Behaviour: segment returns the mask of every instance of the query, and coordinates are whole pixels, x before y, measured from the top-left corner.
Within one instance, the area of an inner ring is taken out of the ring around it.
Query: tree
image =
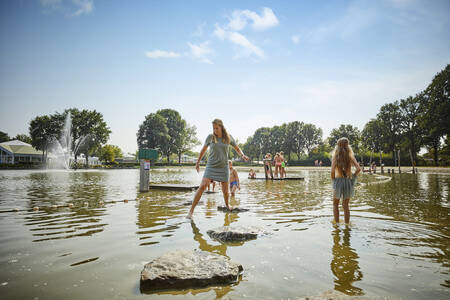
[[[322,139],[322,130],[321,128],[317,128],[315,125],[311,124],[305,124],[302,129],[302,134],[304,141],[305,148],[308,154],[309,155],[312,149],[316,147],[321,143]]]
[[[396,102],[383,105],[380,109],[380,111],[377,115],[377,117],[380,121],[382,126],[383,138],[383,142],[387,145],[386,150],[388,151],[392,151],[394,160],[397,166],[397,158],[396,151],[399,145],[401,138],[401,126],[402,116],[400,110],[398,101],[394,101]]]
[[[24,134],[20,134],[16,135],[13,139],[15,140],[19,140],[28,144],[31,144],[32,142],[32,140],[28,135]]]
[[[85,109],[81,111],[75,108],[66,110],[64,114],[66,116],[70,111],[72,123],[72,147],[76,162],[78,153],[84,153],[86,161],[86,166],[88,166],[88,159],[90,155],[94,153],[97,148],[108,141],[111,131],[103,119],[103,115],[95,110],[91,111]]]
[[[450,126],[450,110],[449,87],[450,65],[447,65],[446,68],[436,75],[425,91],[425,95],[422,97],[419,109],[421,113],[419,120],[420,126],[425,130],[426,134],[424,137],[424,144],[433,148],[435,165],[438,165],[438,154],[441,143],[441,139],[446,135],[449,136]]]
[[[256,152],[258,153],[258,158],[263,158],[265,154],[269,152],[270,150],[270,146],[269,142],[270,140],[270,128],[266,127],[261,127],[256,130],[253,136],[253,140]]]
[[[303,151],[304,144],[303,142],[304,140],[301,134],[301,131],[304,125],[303,122],[295,121],[287,124],[286,129],[286,135],[284,147],[284,151],[288,156],[288,161],[292,160],[291,159],[291,154],[292,152],[296,152],[299,158],[300,153]]]
[[[361,136],[362,146],[369,149],[373,152],[379,152],[380,160],[380,165],[382,162],[383,136],[382,125],[380,120],[376,119],[371,119],[364,127],[363,131],[361,132]]]
[[[4,132],[0,131],[0,143],[5,142],[10,140],[10,138],[8,134]]]
[[[45,163],[46,159],[46,155],[50,141],[54,138],[53,131],[51,127],[51,123],[50,116],[45,115],[43,116],[39,116],[30,121],[29,130],[32,141],[31,145],[37,149],[42,151],[42,159]]]
[[[181,138],[177,140],[176,148],[176,152],[178,156],[178,161],[180,165],[181,162],[181,155],[186,152],[190,150],[194,147],[200,144],[201,144],[196,135],[196,127],[195,125],[191,126],[190,125],[186,123],[186,125],[182,133],[181,134]]]
[[[253,161],[255,157],[258,161],[259,155],[259,154],[255,145],[253,136],[251,136],[247,138],[247,140],[242,147],[242,151],[251,159],[249,160]]]
[[[419,108],[421,100],[425,94],[421,93],[413,97],[409,97],[405,99],[400,100],[399,109],[400,107],[401,119],[400,127],[403,134],[407,140],[409,145],[411,158],[412,162],[415,162],[417,159],[417,153],[420,149],[420,144],[422,139],[423,131],[419,124],[420,109]]]
[[[283,146],[285,142],[285,135],[286,137],[285,130],[286,126],[281,126],[272,126],[274,127],[270,128],[269,141],[270,153],[271,151],[272,155],[276,153],[281,151]]]
[[[157,115],[158,114],[165,118],[167,129],[168,127],[168,134],[169,136],[167,146],[161,149],[167,157],[168,163],[170,163],[170,155],[173,153],[180,153],[180,146],[182,148],[183,136],[186,132],[185,129],[187,125],[186,121],[182,119],[180,114],[176,111],[172,109],[163,109],[157,111]]]
[[[101,149],[100,153],[99,158],[101,161],[110,162],[110,163],[115,161],[116,158],[119,158],[123,156],[122,150],[117,146],[113,145],[104,145]]]
[[[345,137],[348,139],[351,146],[355,152],[359,152],[360,133],[358,129],[358,128],[348,124],[347,125],[343,124],[338,128],[335,128],[331,131],[329,139],[329,145],[334,148],[335,147],[337,142],[339,138]]]
[[[166,122],[165,118],[160,115],[155,113],[150,113],[152,114],[147,115],[143,123],[139,127],[137,135],[137,140],[138,148],[153,148],[162,151],[162,149],[167,149],[169,141],[169,131]]]

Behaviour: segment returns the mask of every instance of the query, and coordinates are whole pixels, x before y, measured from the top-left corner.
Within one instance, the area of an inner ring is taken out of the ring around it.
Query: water
[[[317,295],[334,289],[349,295],[367,297],[386,297],[390,299],[448,299],[450,295],[450,174],[395,174],[389,182],[358,186],[355,197],[351,202],[351,226],[332,225],[331,189],[328,172],[312,171],[297,171],[288,175],[305,176],[305,181],[268,182],[246,180],[246,173],[239,173],[243,188],[230,203],[248,208],[249,212],[234,214],[219,212],[216,207],[224,203],[221,193],[204,195],[194,214],[194,223],[184,219],[189,207],[182,204],[193,199],[193,193],[157,191],[138,193],[139,170],[110,170],[106,171],[0,171],[0,211],[10,211],[0,213],[0,292],[3,299],[143,299],[139,287],[139,275],[145,263],[168,251],[179,249],[199,249],[227,256],[243,265],[244,272],[240,281],[232,285],[190,290],[161,292],[144,296],[148,298],[170,298],[175,297],[275,299]],[[223,225],[261,226],[272,234],[244,243],[224,245],[209,238],[205,231]],[[163,183],[198,183],[201,177],[192,169],[151,170],[152,181]],[[365,174],[361,183],[383,181]],[[73,208],[66,207],[52,208],[52,205],[65,205],[73,203]],[[41,207],[37,212],[31,209],[36,206]]]

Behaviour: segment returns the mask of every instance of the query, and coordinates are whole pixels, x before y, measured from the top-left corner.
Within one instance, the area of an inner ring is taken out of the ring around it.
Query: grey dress
[[[347,177],[337,178],[333,179],[332,185],[333,183],[334,197],[337,199],[346,199],[350,198],[354,196],[354,187],[356,183],[356,176],[352,174],[351,178]]]
[[[230,135],[230,144],[223,143],[222,138],[218,138],[216,143],[213,142],[213,134],[211,134],[206,138],[204,146],[209,146],[209,151],[208,160],[204,174],[202,178],[207,178],[215,181],[222,182],[229,182],[228,149],[229,145],[234,146],[236,145],[234,140]]]

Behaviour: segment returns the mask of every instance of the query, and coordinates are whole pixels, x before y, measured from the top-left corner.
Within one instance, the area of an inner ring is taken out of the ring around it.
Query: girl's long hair
[[[355,156],[347,138],[343,137],[338,140],[335,148],[333,152],[332,159],[336,164],[336,167],[344,177],[350,177],[351,173],[351,158]]]
[[[230,137],[226,129],[223,124],[222,120],[218,119],[214,119],[212,123],[213,124],[214,124],[221,127],[222,131],[222,139],[223,143],[228,144],[230,144]],[[216,136],[213,131],[213,143],[217,143],[217,136]]]

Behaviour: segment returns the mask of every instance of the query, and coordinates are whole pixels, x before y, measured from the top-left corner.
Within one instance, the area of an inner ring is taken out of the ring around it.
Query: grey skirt
[[[337,199],[346,199],[350,198],[354,196],[354,187],[356,183],[356,176],[352,176],[352,178],[335,178],[332,183],[333,185],[334,197]]]
[[[224,168],[218,167],[220,168],[215,167],[211,167],[207,165],[204,173],[203,178],[206,178],[211,179],[215,181],[222,182],[228,182],[229,180],[229,168],[227,163]]]

